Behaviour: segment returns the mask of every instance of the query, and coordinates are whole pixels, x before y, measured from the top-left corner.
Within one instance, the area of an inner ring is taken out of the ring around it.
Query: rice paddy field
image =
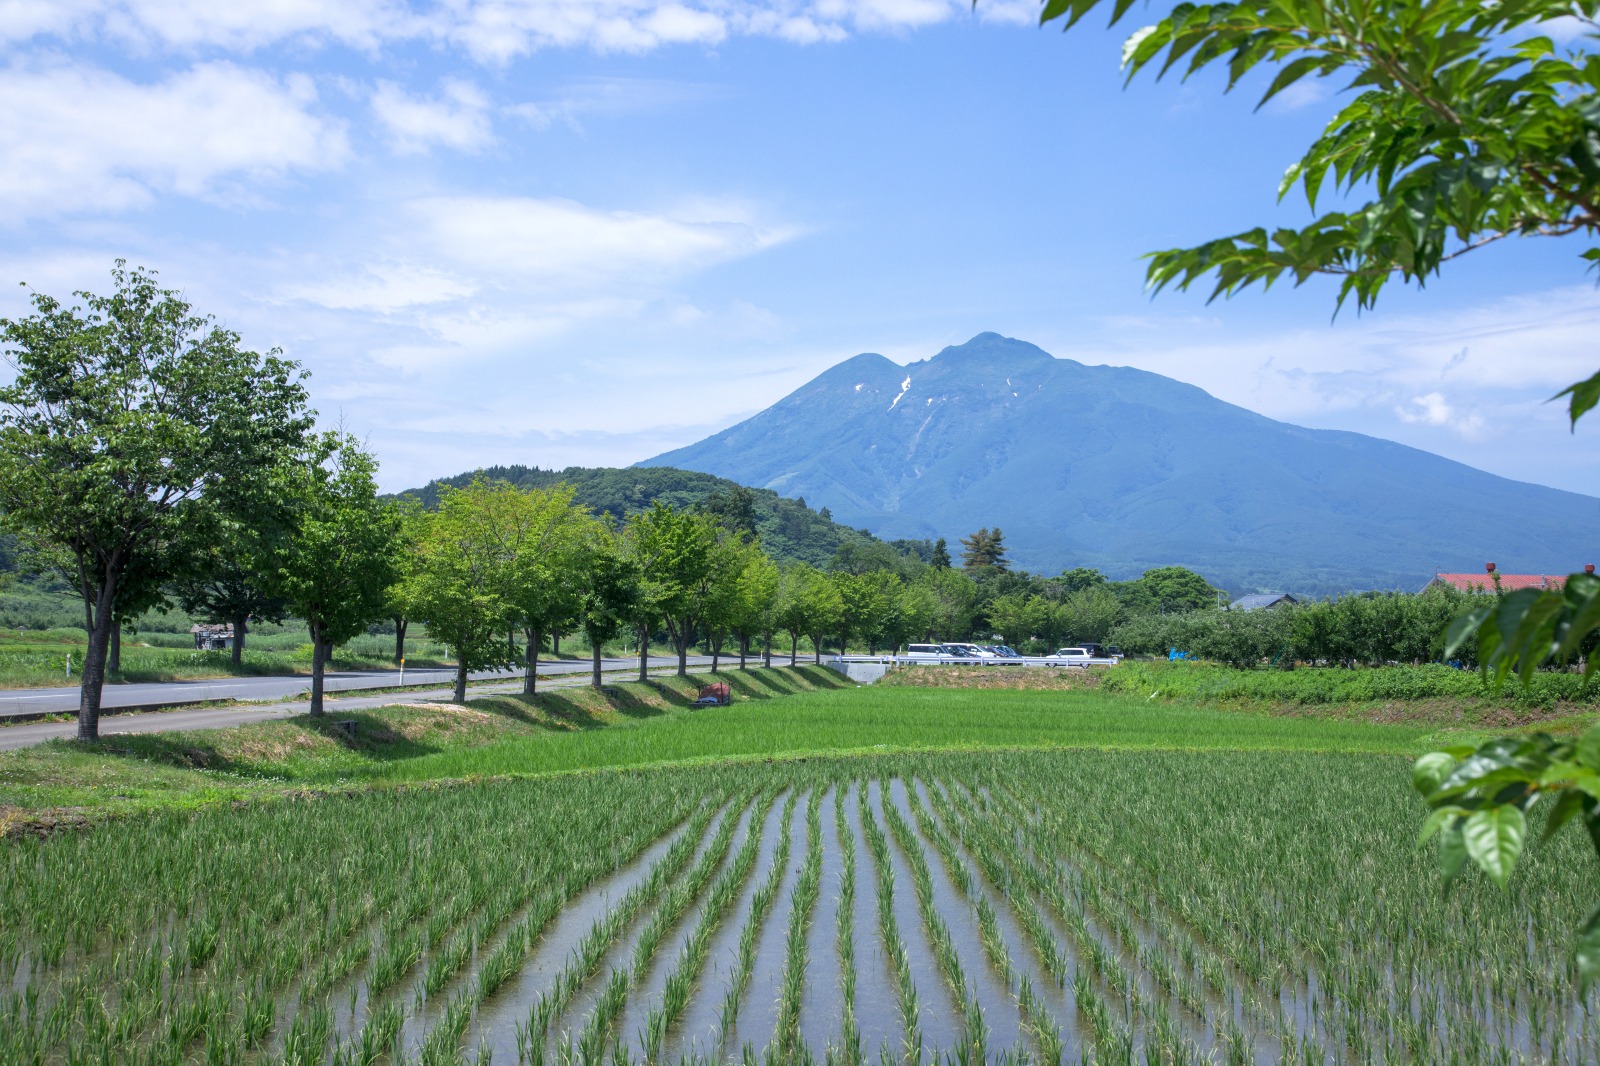
[[[5,842],[0,856],[0,1063],[677,1063],[742,1062],[1445,1063],[1591,1062],[1600,1057],[1600,1024],[1576,990],[1565,945],[1592,903],[1594,882],[1575,833],[1531,850],[1509,896],[1472,877],[1444,895],[1431,855],[1413,848],[1421,811],[1398,756],[1323,752],[1058,749],[806,757],[691,766],[613,769],[518,780],[357,790],[342,796],[132,817],[88,831]]]

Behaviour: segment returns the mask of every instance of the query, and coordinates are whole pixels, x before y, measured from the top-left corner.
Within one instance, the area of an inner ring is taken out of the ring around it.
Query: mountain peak
[[[1057,359],[1030,343],[983,333],[904,368],[880,356],[858,356],[828,371],[767,410],[702,442],[645,462],[707,472],[828,506],[839,521],[893,537],[957,538],[979,527],[1003,527],[1015,565],[1037,572],[1092,565],[1122,578],[1155,566],[1187,565],[1232,590],[1288,589],[1315,593],[1364,588],[1420,588],[1433,572],[1466,567],[1481,558],[1515,559],[1523,572],[1562,572],[1587,559],[1596,499],[1503,479],[1427,453],[1363,435],[1302,429],[1227,404],[1192,386],[1142,371]]]
[[[928,361],[928,366],[953,367],[980,363],[1000,369],[1013,369],[1033,365],[1047,365],[1058,361],[1048,353],[1030,343],[991,332],[981,332],[962,345],[947,346]]]

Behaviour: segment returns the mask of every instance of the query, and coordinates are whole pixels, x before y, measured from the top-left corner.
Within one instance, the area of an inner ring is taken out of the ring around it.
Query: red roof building
[[[1436,573],[1427,587],[1448,586],[1464,592],[1495,592],[1497,576],[1499,590],[1507,592],[1528,588],[1541,589],[1559,589],[1564,586],[1567,575],[1559,574],[1511,574],[1497,571],[1495,564],[1491,563],[1480,573]],[[1590,573],[1594,572],[1594,564],[1587,564],[1584,569]]]

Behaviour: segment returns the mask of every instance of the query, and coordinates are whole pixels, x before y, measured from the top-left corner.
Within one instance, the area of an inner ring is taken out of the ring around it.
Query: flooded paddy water
[[[1060,754],[908,757],[636,774],[576,798],[543,816],[508,802],[492,835],[479,825],[465,789],[458,818],[387,860],[404,875],[326,899],[303,919],[274,894],[268,911],[249,911],[252,887],[209,886],[202,927],[169,903],[123,919],[135,945],[161,942],[162,956],[106,950],[103,937],[56,928],[52,963],[20,933],[0,943],[9,990],[0,1006],[0,1060],[277,1064],[956,1062],[1236,1063],[1595,1062],[1600,1032],[1565,970],[1560,947],[1587,897],[1555,864],[1528,866],[1543,895],[1523,910],[1467,885],[1447,900],[1400,832],[1413,830],[1402,792],[1372,808],[1378,764],[1354,763],[1368,798],[1329,777],[1320,786],[1355,828],[1308,848],[1266,808],[1222,801],[1252,788],[1292,806],[1270,762],[1242,757],[1229,769],[1176,757]],[[301,937],[297,952],[239,932],[267,928]],[[371,812],[373,834],[384,828],[402,803]],[[1465,947],[1450,938],[1469,922],[1482,943]],[[48,848],[33,844],[33,877],[51,861]]]

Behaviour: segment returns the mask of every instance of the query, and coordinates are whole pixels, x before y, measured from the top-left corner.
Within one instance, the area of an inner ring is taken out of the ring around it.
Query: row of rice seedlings
[[[730,810],[723,817],[711,844],[685,877],[672,883],[636,942],[629,965],[615,970],[587,1020],[578,1044],[586,1059],[609,1043],[613,1022],[623,1005],[632,986],[644,978],[661,940],[679,920],[711,880],[727,856],[740,819],[738,812]]]
[[[963,1020],[960,1042],[954,1051],[958,1062],[984,1062],[987,1057],[987,1031],[975,992],[964,972],[959,954],[948,926],[936,905],[931,875],[921,844],[890,798],[888,782],[881,789],[884,819],[910,865],[914,891],[925,931],[934,946],[934,953],[941,972],[954,995]]]
[[[905,1033],[902,1060],[908,1063],[922,1063],[925,1058],[924,1041],[920,1021],[920,1010],[915,981],[893,909],[895,882],[887,838],[880,827],[871,806],[867,783],[858,782],[858,803],[864,836],[876,867],[878,911],[881,937],[894,972],[898,1002]]]
[[[719,1046],[725,1045],[738,1014],[741,1001],[752,977],[757,942],[763,922],[773,903],[786,869],[792,845],[792,823],[799,796],[797,791],[790,794],[782,811],[780,835],[769,873],[752,897],[748,915],[741,929],[735,966],[719,1012]]]
[[[1093,867],[1067,868],[1060,860],[1062,841],[1051,833],[1053,812],[1041,808],[1021,835],[1030,854],[1046,877],[1053,879],[1061,898],[1070,898],[1086,918],[1092,914],[1112,936],[1107,951],[1117,947],[1136,964],[1135,983],[1146,978],[1155,988],[1187,1005],[1199,1026],[1214,1026],[1220,1043],[1232,1022],[1232,1009],[1226,1010],[1227,1021],[1214,1020],[1191,983],[1185,980],[1184,995],[1179,995],[1179,977],[1167,954],[1167,946],[1155,937],[1146,942],[1135,929],[1125,909],[1117,902],[1126,892],[1103,893]],[[1022,799],[1004,787],[991,792],[1001,817],[1021,815]],[[1166,1014],[1166,1007],[1147,989],[1143,990],[1156,1012],[1153,1021],[1162,1032],[1176,1032],[1176,1024]]]
[[[1275,999],[1270,1004],[1259,997],[1249,983],[1241,984],[1230,980],[1223,960],[1203,944],[1197,944],[1162,912],[1148,894],[1127,886],[1105,886],[1097,856],[1084,856],[1064,831],[1067,821],[1058,809],[1044,806],[1033,823],[1034,851],[1043,861],[1048,855],[1077,854],[1091,860],[1077,864],[1075,884],[1081,903],[1113,929],[1121,942],[1135,953],[1140,966],[1162,991],[1173,997],[1200,1022],[1212,1026],[1228,1063],[1255,1061],[1252,1037],[1237,1024],[1234,1007],[1242,1006],[1245,1014],[1270,1028],[1280,1043],[1294,1028]],[[1023,801],[1012,786],[994,789],[994,799],[1018,811]],[[1148,929],[1148,944],[1133,927],[1123,907],[1141,919]],[[1204,986],[1217,998],[1216,1010],[1206,1002]],[[1181,960],[1183,967],[1173,965],[1173,956]],[[1058,878],[1066,873],[1058,867]]]
[[[159,1057],[183,1054],[171,1044],[193,1030],[196,1017],[203,1017],[209,1047],[252,1046],[262,1042],[258,1014],[207,1005],[243,1001],[243,988],[252,989],[252,999],[303,971],[286,1002],[311,1002],[369,954],[348,938],[369,923],[376,907],[391,904],[411,910],[432,888],[460,894],[461,881],[442,878],[462,848],[442,846],[500,820],[511,832],[521,828],[516,794],[526,789],[494,788],[470,795],[446,793],[401,804],[393,798],[364,797],[296,807],[290,819],[282,809],[264,808],[142,820],[109,831],[20,845],[0,856],[0,881],[19,890],[0,896],[0,911],[29,931],[61,929],[60,911],[28,912],[25,905],[47,886],[61,887],[70,901],[78,884],[125,884],[131,876],[141,879],[104,902],[113,931],[137,919],[163,916],[156,903],[206,899],[206,906],[174,930],[163,917],[153,935],[141,934],[147,958],[159,957],[165,944],[164,967],[137,969],[139,988],[122,988],[105,980],[105,969],[91,950],[56,959],[57,966],[30,966],[29,981],[61,1024],[43,1029],[47,1046],[71,1045],[71,1057],[124,1057],[136,1045]],[[584,810],[582,793],[596,790],[588,783],[541,814],[558,814],[532,835],[546,846],[530,849],[482,849],[489,855],[533,855],[536,865],[568,859],[572,848],[560,846],[569,832],[604,840],[607,821]],[[428,814],[426,833],[394,828],[400,822]],[[95,996],[69,995],[77,977],[90,977]],[[70,863],[83,875],[79,883],[62,876]],[[5,1038],[33,1041],[6,1025]],[[123,950],[104,965],[119,965],[130,956]],[[18,865],[21,854],[34,857],[28,870]],[[301,863],[291,875],[284,867],[291,860]]]
[[[954,804],[947,809],[963,843],[977,859],[991,881],[1012,906],[1049,972],[1064,985],[1070,980],[1075,1005],[1085,1020],[1093,1041],[1092,1060],[1105,1063],[1131,1063],[1136,1050],[1131,1026],[1134,1009],[1131,981],[1082,922],[1081,912],[1077,913],[1078,922],[1072,921],[1072,908],[1059,905],[1042,888],[1043,877],[1026,860],[1015,833],[1005,834],[976,810],[970,798],[953,789]],[[1073,938],[1080,966],[1071,968],[1040,911],[1043,899]],[[1112,1012],[1096,983],[1115,992],[1125,1009],[1120,1015]]]
[[[792,1060],[798,1050],[800,1012],[805,980],[806,956],[806,935],[820,891],[822,871],[822,832],[820,811],[823,791],[820,787],[813,790],[807,806],[807,848],[804,862],[791,894],[791,905],[786,943],[782,990],[772,1044],[776,1054],[785,1061]]]
[[[630,833],[624,848],[602,846],[552,879],[495,885],[493,881],[478,883],[448,908],[452,913],[476,915],[428,959],[418,982],[411,1011],[417,1027],[421,1027],[429,999],[442,991],[475,956],[482,960],[465,988],[445,1003],[435,1019],[443,1025],[424,1034],[421,1047],[432,1060],[447,1061],[461,1035],[458,1027],[470,1019],[473,1009],[517,971],[537,934],[558,912],[562,903],[602,870],[615,867],[623,855],[636,852],[641,839]],[[383,1046],[392,1014],[384,1008],[371,1013],[383,989],[373,991],[369,984],[367,1004],[369,1016],[359,1035],[348,1042],[351,1047]],[[504,933],[494,951],[479,953],[520,908],[523,916]],[[429,938],[436,936],[442,925],[436,923],[424,931]],[[338,1050],[344,1051],[347,1042],[341,1037]]]
[[[551,1022],[564,1011],[573,997],[595,971],[609,949],[646,903],[660,893],[669,879],[677,875],[698,849],[701,836],[714,813],[711,805],[702,805],[683,833],[653,866],[648,874],[593,924],[568,961],[531,1006],[527,1026],[518,1026],[517,1039],[520,1060],[533,1063],[542,1063]]]
[[[946,829],[928,813],[915,787],[908,785],[908,799],[913,814],[926,837],[933,841],[954,881],[962,887],[978,918],[981,942],[988,959],[1022,1010],[1043,1062],[1059,1064],[1064,1052],[1060,1030],[1048,1007],[1040,1000],[1026,976],[1018,974],[1000,929],[998,916],[988,899],[979,889],[976,878]]]
[[[562,882],[539,889],[520,921],[514,924],[494,951],[485,954],[475,975],[445,1003],[417,1046],[416,1061],[423,1066],[452,1066],[462,1060],[462,1040],[478,1006],[518,971],[531,945],[567,899],[592,877],[592,872],[576,868]],[[358,1061],[372,1049],[394,1043],[396,1060],[403,1058],[400,1049],[404,1016],[382,1008],[371,1017],[358,1038],[348,1044],[342,1041],[335,1047],[335,1060]],[[525,897],[524,886],[505,886],[474,922],[451,939],[451,944],[464,945],[469,956]],[[703,803],[662,861],[671,858],[675,850],[685,857],[693,853],[715,807]],[[442,966],[447,978],[462,966],[466,957],[454,950]],[[425,991],[420,989],[415,1010],[426,1005]],[[430,964],[423,988],[436,972]]]
[[[1115,912],[1115,908],[1107,908],[1106,894],[1100,889],[1092,868],[1082,868],[1077,886],[1081,899],[1096,912]],[[1237,956],[1243,963],[1239,968],[1250,982],[1246,984],[1246,990],[1254,983],[1259,987],[1263,978],[1270,978],[1275,969],[1260,952],[1238,951]],[[1053,827],[1056,840],[1047,847],[1060,848],[1063,840],[1074,842],[1071,830],[1075,820],[1069,820],[1046,805],[1042,807],[1035,802],[1034,808],[1042,813],[1042,821]],[[1294,1025],[1282,1011],[1282,1005],[1274,998],[1275,1011],[1265,1007],[1258,1008],[1258,1012],[1275,1030],[1280,1044],[1293,1041]],[[1227,1046],[1231,1056],[1242,1055],[1242,1046],[1249,1043],[1230,1016],[1226,1024],[1219,1025],[1219,1037]],[[1304,1047],[1317,1047],[1318,1041],[1315,1033],[1302,1030],[1299,1034],[1299,1043]],[[1130,941],[1133,936],[1123,920],[1117,936]],[[1214,960],[1208,968],[1215,979],[1222,967],[1221,960]],[[1342,1012],[1342,1003],[1325,1004],[1336,1017]],[[1224,935],[1224,941],[1236,947],[1241,942],[1237,935]],[[1320,1028],[1317,1017],[1313,1012],[1309,1020],[1315,1030]],[[997,800],[1005,794],[1004,789],[996,789]],[[1155,975],[1159,979],[1162,973],[1158,967]],[[1126,898],[1121,893],[1110,898]],[[1230,992],[1237,994],[1238,988],[1229,988]],[[1190,992],[1190,999],[1194,999],[1194,992]]]
[[[836,944],[840,965],[840,1033],[837,1061],[841,1066],[862,1066],[862,1041],[855,1010],[857,976],[854,945],[854,910],[856,867],[855,854],[856,841],[845,814],[844,792],[848,786],[841,784],[834,803],[835,829],[841,848],[841,862],[839,902],[836,914]]]
[[[682,945],[677,963],[665,982],[660,1007],[649,1012],[644,1042],[645,1059],[651,1063],[657,1062],[666,1036],[688,1005],[692,987],[706,960],[712,936],[723,921],[729,908],[753,872],[760,849],[763,825],[777,797],[769,792],[753,813],[745,839],[728,868],[719,876],[702,907],[696,926]]]
[[[1019,759],[1029,793],[1092,796],[1093,817],[1074,817],[1073,826],[1113,868],[1148,884],[1169,911],[1226,954],[1237,970],[1270,989],[1285,976],[1295,979],[1284,1006],[1339,1043],[1349,1055],[1432,1061],[1505,1055],[1568,1060],[1595,1058],[1594,1014],[1569,1009],[1577,999],[1563,939],[1584,914],[1584,891],[1569,874],[1577,842],[1557,840],[1533,852],[1515,897],[1502,897],[1479,879],[1467,878],[1443,899],[1431,857],[1410,850],[1416,807],[1402,774],[1377,759],[1239,754],[1220,760],[1173,754],[1142,754],[1121,759],[1118,774],[1136,785],[1084,790],[1088,760],[1059,760],[1041,776]],[[1166,828],[1157,838],[1144,828],[1158,822]]]

